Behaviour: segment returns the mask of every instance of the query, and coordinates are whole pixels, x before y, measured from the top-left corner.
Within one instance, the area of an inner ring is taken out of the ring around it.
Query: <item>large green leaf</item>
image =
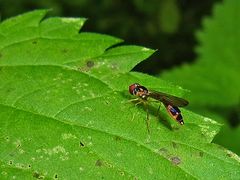
[[[0,147],[1,179],[17,178],[22,179],[34,178],[87,179],[99,178],[114,179],[158,179],[169,178],[174,179],[239,178],[240,174],[239,168],[240,164],[239,157],[227,150],[211,142],[221,126],[213,120],[182,109],[185,120],[185,125],[181,127],[168,116],[165,110],[161,108],[160,117],[156,116],[158,104],[150,104],[149,109],[151,123],[149,127],[151,131],[149,135],[146,128],[146,113],[142,105],[136,106],[128,101],[131,97],[127,91],[129,84],[139,82],[149,87],[180,96],[185,93],[183,89],[156,78],[139,73],[129,72],[135,65],[151,55],[154,51],[146,48],[135,46],[121,46],[109,48],[121,40],[109,36],[90,33],[77,33],[85,20],[81,19],[52,18],[41,20],[45,14],[45,10],[38,10],[5,21],[0,26],[0,116]]]

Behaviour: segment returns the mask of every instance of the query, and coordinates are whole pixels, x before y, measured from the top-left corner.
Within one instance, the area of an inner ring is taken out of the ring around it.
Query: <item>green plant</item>
[[[150,108],[151,134],[147,133],[145,121],[146,113],[142,107],[128,102],[131,97],[127,90],[129,84],[137,82],[152,88],[180,96],[184,94],[184,90],[160,79],[136,72],[129,72],[134,66],[152,54],[154,51],[143,47],[135,46],[121,46],[111,47],[122,41],[109,36],[84,32],[78,33],[79,29],[84,23],[85,19],[77,18],[50,18],[42,20],[47,11],[43,10],[38,10],[15,17],[0,23],[0,134],[1,142],[0,147],[1,179],[17,178],[24,179],[32,177],[39,178],[84,179],[95,178],[117,179],[128,178],[146,179],[179,178],[189,179],[198,178],[202,179],[211,178],[240,178],[240,163],[239,157],[230,151],[210,142],[220,129],[220,124],[206,117],[201,116],[190,111],[181,109],[185,120],[185,126],[180,126],[170,119],[162,107],[159,120],[156,116],[157,105],[152,104]]]
[[[217,4],[214,9],[212,18],[205,19],[203,25],[204,29],[196,34],[200,43],[197,49],[199,56],[198,60],[194,64],[176,68],[170,71],[167,71],[161,75],[161,78],[177,83],[192,91],[189,95],[190,105],[191,109],[201,114],[205,114],[225,124],[223,130],[214,142],[216,142],[230,149],[239,154],[240,154],[240,146],[239,142],[240,134],[239,118],[240,108],[239,109],[240,101],[240,89],[239,80],[240,72],[239,74],[240,60],[239,62],[240,55],[239,51],[240,43],[240,38],[238,28],[240,22],[237,10],[240,6],[239,1],[235,0],[230,1],[226,0],[223,4]],[[229,126],[233,123],[235,127]]]

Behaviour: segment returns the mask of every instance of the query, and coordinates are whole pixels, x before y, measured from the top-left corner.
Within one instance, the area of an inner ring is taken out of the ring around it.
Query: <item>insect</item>
[[[137,83],[135,83],[129,86],[129,90],[130,94],[134,95],[138,97],[137,99],[134,99],[131,101],[140,100],[138,99],[143,100],[136,104],[142,103],[146,104],[148,100],[148,98],[151,98],[159,102],[162,102],[164,105],[169,115],[178,122],[182,125],[184,124],[183,117],[182,117],[180,109],[178,107],[188,106],[188,101],[184,99],[171,95],[164,93],[156,91],[149,90],[145,87]],[[146,108],[147,112],[147,126],[149,132],[149,122],[148,108]]]

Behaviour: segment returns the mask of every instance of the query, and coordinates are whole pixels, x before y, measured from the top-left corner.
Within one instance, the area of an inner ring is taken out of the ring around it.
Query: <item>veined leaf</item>
[[[150,126],[151,134],[146,133],[146,112],[142,106],[137,106],[127,101],[132,98],[127,92],[129,84],[137,82],[147,86],[177,95],[184,93],[183,89],[153,77],[139,73],[129,72],[135,65],[151,55],[153,51],[146,48],[134,46],[122,46],[110,48],[121,40],[109,36],[91,33],[78,33],[78,27],[83,25],[85,19],[50,18],[45,20],[41,20],[45,14],[46,10],[39,10],[24,14],[3,22],[0,26],[1,39],[0,44],[0,134],[1,142],[0,147],[1,179],[17,178],[22,179],[32,178],[91,179],[101,178],[112,179],[148,179],[179,178],[183,179],[230,178],[240,178],[239,169],[240,165],[238,157],[231,152],[211,142],[221,126],[211,119],[196,114],[187,110],[181,109],[185,120],[185,125],[180,127],[169,118],[162,106],[159,119],[156,115],[158,104],[150,104],[149,109],[151,122]]]

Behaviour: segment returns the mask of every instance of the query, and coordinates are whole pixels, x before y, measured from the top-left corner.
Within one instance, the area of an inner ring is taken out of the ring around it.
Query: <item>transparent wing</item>
[[[171,104],[169,105],[180,107],[186,106],[190,103],[187,100],[171,95],[164,93],[156,91],[151,90],[150,92],[149,90],[149,97],[154,98],[152,99],[158,100],[164,103],[165,104]]]

